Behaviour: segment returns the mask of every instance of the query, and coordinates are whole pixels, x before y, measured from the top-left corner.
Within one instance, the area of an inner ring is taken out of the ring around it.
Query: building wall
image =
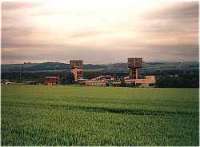
[[[59,83],[59,78],[57,77],[53,78],[45,78],[44,84],[47,85],[55,85]]]
[[[142,84],[145,85],[155,84],[156,83],[156,79],[154,75],[149,75],[151,76],[145,76],[145,78],[143,79],[126,79],[125,82],[127,84],[133,84],[138,85]]]
[[[88,80],[89,81],[85,81],[85,85],[88,86],[106,86],[107,83],[104,81],[100,81]]]

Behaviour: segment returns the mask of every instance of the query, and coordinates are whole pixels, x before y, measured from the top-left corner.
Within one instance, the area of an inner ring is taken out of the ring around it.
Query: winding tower
[[[138,79],[139,77],[139,70],[142,66],[142,58],[128,58],[128,62],[129,74],[129,78],[132,79]]]
[[[79,79],[83,78],[83,60],[70,60],[71,73],[73,74],[74,80],[76,83]]]

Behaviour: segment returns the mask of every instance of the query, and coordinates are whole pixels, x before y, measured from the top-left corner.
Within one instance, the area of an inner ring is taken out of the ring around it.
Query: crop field
[[[1,144],[4,145],[191,145],[199,145],[199,136],[198,132],[199,128],[199,111],[198,89],[182,89],[136,88],[92,87],[70,86],[50,86],[6,85],[1,87]]]

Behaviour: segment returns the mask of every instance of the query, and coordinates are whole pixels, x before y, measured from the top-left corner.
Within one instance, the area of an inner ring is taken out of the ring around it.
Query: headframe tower
[[[142,58],[128,58],[128,62],[129,74],[129,78],[132,79],[138,79],[139,77],[139,68],[143,67],[142,66]]]
[[[73,74],[74,80],[76,83],[79,79],[83,78],[83,60],[70,60],[71,73]]]

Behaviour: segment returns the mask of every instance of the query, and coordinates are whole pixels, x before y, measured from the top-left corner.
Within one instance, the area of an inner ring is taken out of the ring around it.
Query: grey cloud
[[[25,51],[5,51],[3,54],[2,53],[4,62],[6,63],[18,60],[19,63],[19,61],[23,63],[25,61],[33,61],[40,60],[41,62],[46,61],[59,61],[66,62],[71,59],[82,59],[87,63],[105,63],[110,62],[106,59],[115,59],[113,58],[117,55],[113,55],[110,51],[102,50],[100,51],[99,49],[98,51],[91,49],[81,49],[75,48],[69,47],[71,48],[65,48],[65,50],[59,50],[51,52],[46,49],[43,51],[41,50],[39,54],[36,50],[35,52],[33,47],[31,50],[31,52]],[[20,52],[20,54],[19,54],[16,52]],[[107,61],[105,62],[102,61]]]
[[[3,28],[2,29],[2,48],[8,48],[12,47],[16,48],[17,47],[26,46],[33,41],[29,41],[27,40],[31,35],[33,30],[29,27],[5,27]]]
[[[146,24],[144,30],[148,32],[154,32],[163,33],[174,32],[185,33],[183,32],[192,33],[197,33],[198,31],[198,9],[199,7],[198,2],[178,2],[173,5],[168,6],[158,10],[153,11],[155,12],[150,12],[149,14],[144,17],[146,21]]]
[[[31,35],[36,34],[40,35],[43,33],[49,33],[47,32],[39,32],[42,30],[37,30],[28,23],[25,24],[20,14],[11,16],[7,14],[4,10],[11,10],[31,7],[34,5],[14,3],[10,5],[11,2],[3,4],[2,19],[2,59],[4,63],[13,62],[36,61],[61,61],[65,62],[71,58],[75,59],[78,58],[82,59],[86,62],[91,63],[125,62],[127,57],[136,56],[141,56],[147,61],[154,61],[158,60],[173,61],[179,60],[180,58],[186,61],[198,60],[198,2],[180,2],[168,7],[163,7],[158,10],[146,15],[137,30],[146,37],[143,39],[158,39],[158,42],[147,43],[139,36],[138,40],[133,40],[130,38],[121,38],[115,41],[103,48],[96,46],[92,47],[92,44],[86,46],[76,45],[72,45],[62,42],[52,42],[48,43],[37,40]],[[85,30],[69,34],[65,34],[74,39],[97,36],[103,34],[111,32],[100,32],[93,30]],[[181,41],[175,43],[170,41],[159,43],[160,38],[168,39],[173,38],[177,38]],[[48,41],[44,37],[42,41]],[[180,42],[183,40],[188,42]],[[45,13],[48,15],[49,11]]]
[[[102,64],[107,63],[126,62],[127,58],[127,57],[138,56],[145,58],[145,62],[152,61],[195,61],[193,60],[198,61],[198,50],[197,46],[185,46],[184,48],[180,46],[178,50],[176,46],[169,46],[165,45],[167,46],[152,46],[147,49],[148,48],[143,48],[132,50],[125,50],[121,51],[115,50],[115,48],[112,49],[114,50],[107,49],[103,49],[95,50],[92,48],[87,48],[68,46],[62,46],[57,50],[55,50],[51,51],[51,48],[47,47],[39,48],[20,48],[13,50],[5,50],[2,55],[3,57],[3,62],[6,63],[17,61],[22,63],[26,61],[33,61],[31,62],[38,61],[42,62],[47,61],[52,61],[67,62],[71,59],[83,59],[85,63],[93,63]],[[113,55],[113,51],[115,52]]]
[[[63,49],[67,47],[74,47],[74,46],[66,44],[65,42],[65,44],[59,43],[61,44],[57,43],[47,43],[40,41],[28,41],[24,40],[24,41],[21,40],[17,41],[19,40],[10,39],[6,39],[6,41],[4,41],[2,45],[2,49],[5,49],[9,48],[10,49],[15,48],[28,49],[30,50],[36,48],[40,48],[42,51],[42,48],[45,48],[49,50],[54,49]]]
[[[197,1],[186,2],[182,1],[184,2],[176,2],[172,5],[166,6],[154,11],[154,12],[148,14],[147,17],[151,19],[151,18],[168,19],[173,19],[185,21],[188,21],[188,18],[197,20],[198,16],[198,13],[199,5]]]
[[[165,57],[173,58],[173,60],[176,60],[176,57],[185,58],[185,60],[198,60],[198,7],[198,2],[177,2],[172,5],[163,7],[158,10],[156,10],[147,14],[144,18],[145,18],[143,26],[145,26],[139,31],[145,35],[147,40],[149,39],[154,41],[146,43],[146,48],[155,49],[151,51],[161,52],[160,57],[163,58],[167,58]],[[170,54],[172,56],[170,57],[169,56]],[[169,39],[169,41],[166,40]],[[161,41],[164,40],[163,42]]]

